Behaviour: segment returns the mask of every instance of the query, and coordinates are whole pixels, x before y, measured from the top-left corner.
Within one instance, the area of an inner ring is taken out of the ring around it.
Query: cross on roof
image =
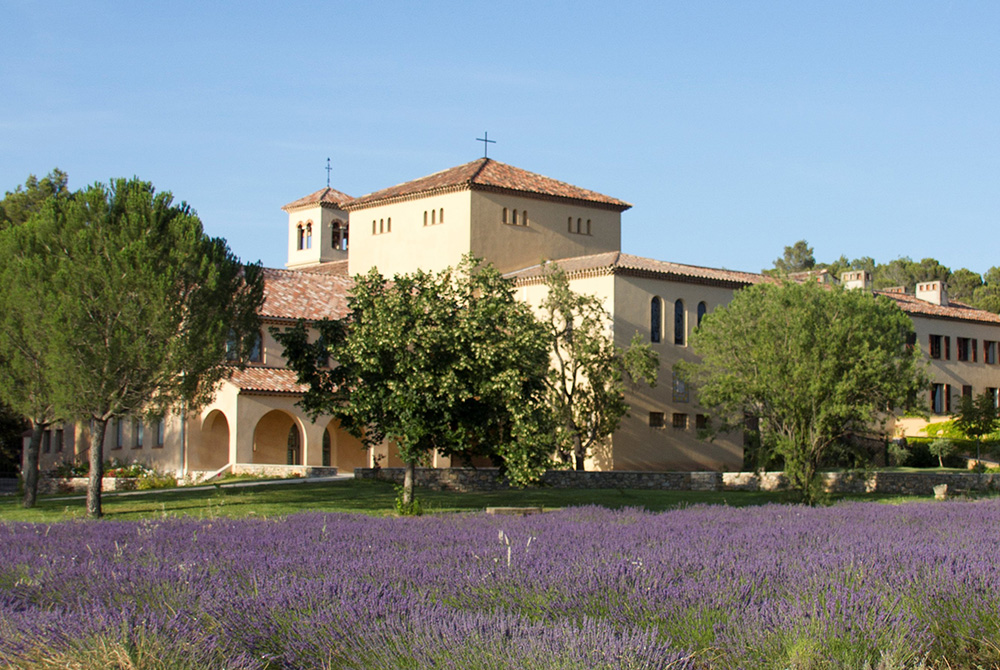
[[[496,140],[488,140],[488,132],[484,131],[484,138],[477,138],[477,141],[480,141],[484,143],[484,158],[488,157],[488,143],[496,143]]]
[[[328,156],[327,161],[327,165],[325,169],[326,169],[327,173],[327,186],[329,189],[330,185],[330,174],[332,170],[331,164],[331,160]]]

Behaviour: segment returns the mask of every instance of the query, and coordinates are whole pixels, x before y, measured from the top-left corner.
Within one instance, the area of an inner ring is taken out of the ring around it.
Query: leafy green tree
[[[965,268],[961,268],[952,272],[948,281],[948,295],[950,300],[954,300],[968,304],[974,304],[974,299],[975,291],[983,285],[982,276],[972,271]]]
[[[858,259],[850,260],[842,254],[841,257],[832,263],[827,264],[823,263],[817,263],[816,269],[826,269],[834,278],[839,279],[841,274],[847,271],[856,270],[865,270],[874,275],[875,263],[871,257],[863,257]]]
[[[794,273],[812,270],[816,265],[813,249],[805,240],[799,240],[794,245],[785,247],[783,257],[775,260],[773,269],[765,272],[775,276],[785,276]]]
[[[897,286],[903,286],[912,290],[917,283],[940,280],[947,282],[951,275],[950,269],[931,258],[926,258],[916,262],[907,257],[902,257],[885,264],[877,264],[873,276],[873,288],[880,289]]]
[[[39,214],[17,228],[23,240],[23,278],[38,278],[39,329],[46,334],[42,369],[57,413],[66,418],[93,421],[87,506],[88,516],[100,517],[104,437],[108,421],[181,407],[195,408],[212,399],[216,384],[232,370],[226,362],[226,343],[231,332],[240,336],[240,347],[248,350],[259,327],[258,309],[263,302],[263,284],[259,266],[240,264],[222,239],[207,238],[195,213],[185,204],[175,205],[169,192],[157,193],[146,181],[119,179],[109,187],[98,183],[66,198],[49,198]],[[0,286],[0,290],[16,297],[24,285]]]
[[[974,398],[970,396],[962,395],[953,422],[956,428],[969,439],[976,441],[976,455],[977,463],[980,459],[981,445],[982,439],[1000,429],[1000,416],[993,397],[991,393],[985,392]]]
[[[406,467],[401,509],[412,507],[414,467],[436,450],[458,459],[478,454],[493,457],[512,482],[522,484],[537,478],[549,464],[553,448],[550,418],[546,405],[544,380],[548,362],[544,331],[527,306],[514,298],[512,284],[489,265],[480,267],[477,259],[466,257],[458,268],[436,273],[420,271],[386,280],[376,269],[355,278],[355,285],[348,299],[349,315],[341,320],[315,323],[319,336],[311,343],[305,323],[283,333],[272,331],[283,347],[289,365],[309,387],[300,405],[313,416],[329,413],[339,417],[342,427],[370,447],[388,440],[394,443]],[[336,362],[332,369],[325,364],[328,358]]]
[[[7,191],[4,200],[0,200],[0,230],[11,226],[23,224],[34,214],[41,209],[43,203],[50,197],[69,197],[69,192],[67,187],[68,179],[67,174],[56,168],[41,180],[30,174],[23,188],[19,185],[13,192]]]
[[[983,275],[983,285],[975,289],[974,293],[973,302],[974,306],[992,312],[1000,314],[1000,267],[992,267]]]
[[[932,441],[928,447],[930,454],[938,458],[939,467],[944,468],[943,459],[954,453],[956,449],[955,443],[948,439],[944,438],[939,438]]]
[[[47,207],[53,212],[60,201],[65,202],[68,198],[65,173],[56,170],[40,181],[33,176],[28,177],[24,190],[20,187],[0,201],[0,395],[17,413],[30,419],[32,431],[25,453],[23,471],[23,504],[27,509],[34,506],[37,493],[39,450],[43,433],[47,426],[58,418],[50,383],[46,358],[51,338],[45,327],[45,294],[54,259],[36,241],[54,233],[51,223],[42,233],[38,230],[44,223],[28,224]]]
[[[814,502],[819,494],[816,474],[824,457],[849,434],[868,431],[886,420],[894,408],[912,407],[926,383],[919,352],[906,344],[913,327],[909,318],[891,301],[866,292],[824,287],[810,282],[785,284],[760,284],[737,291],[731,303],[708,314],[691,339],[691,347],[701,358],[700,362],[678,364],[679,372],[697,387],[700,404],[711,408],[721,431],[741,429],[748,417],[759,420],[762,443],[783,458],[787,476],[806,501]]]
[[[599,299],[594,296],[572,292],[565,272],[552,264],[546,276],[548,294],[541,304],[552,361],[547,380],[549,399],[557,426],[557,441],[560,453],[567,459],[571,456],[576,470],[584,470],[586,457],[592,447],[612,434],[629,409],[624,394],[626,379],[631,383],[642,381],[652,386],[656,383],[659,365],[657,355],[638,333],[625,350],[616,346],[608,335],[611,319]]]

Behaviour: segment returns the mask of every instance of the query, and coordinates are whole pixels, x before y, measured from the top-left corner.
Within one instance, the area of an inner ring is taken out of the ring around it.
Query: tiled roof
[[[262,367],[247,367],[241,370],[235,370],[228,381],[236,386],[243,392],[303,394],[308,390],[308,386],[297,382],[296,373],[290,369]]]
[[[321,274],[337,276],[348,277],[348,260],[330,261],[324,262],[317,265],[307,267],[299,268],[299,271],[315,274]]]
[[[617,274],[677,280],[692,283],[705,283],[728,286],[734,288],[774,280],[759,274],[678,264],[646,258],[618,252],[606,252],[599,254],[562,259],[553,261],[570,276],[581,274]],[[543,265],[537,265],[506,274],[519,283],[533,283],[542,279],[545,272]]]
[[[486,158],[483,158],[417,179],[361,196],[346,204],[345,209],[350,210],[427,195],[468,189],[475,190],[488,190],[518,194],[549,199],[570,200],[617,211],[624,211],[632,206],[627,202]]]
[[[946,318],[1000,325],[1000,315],[953,301],[946,305],[938,305],[919,299],[912,295],[898,292],[880,290],[875,293],[894,300],[904,312],[909,314],[934,318]]]
[[[336,319],[347,316],[347,296],[354,282],[346,277],[327,274],[270,268],[263,268],[265,300],[260,314],[264,318],[320,320],[325,318]]]
[[[318,204],[325,205],[331,205],[342,210],[344,205],[352,200],[350,196],[329,187],[325,187],[317,191],[287,204],[281,208],[286,211],[305,206]]]

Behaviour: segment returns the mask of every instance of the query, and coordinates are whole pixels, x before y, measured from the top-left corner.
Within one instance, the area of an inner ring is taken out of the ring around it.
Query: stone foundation
[[[540,486],[554,488],[599,489],[635,489],[689,491],[775,491],[789,489],[788,481],[783,472],[754,473],[750,472],[675,472],[550,470],[543,475]],[[881,493],[911,495],[933,495],[935,485],[947,484],[949,492],[1000,491],[1000,474],[913,472],[879,472],[869,473],[822,473],[825,491],[839,493]],[[416,468],[415,485],[435,490],[470,491],[491,491],[511,488],[507,480],[498,480],[498,470],[493,468],[452,468],[446,469]],[[356,468],[356,479],[375,479],[402,484],[405,468]]]

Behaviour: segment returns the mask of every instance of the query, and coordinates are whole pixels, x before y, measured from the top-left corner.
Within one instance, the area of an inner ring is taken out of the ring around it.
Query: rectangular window
[[[972,362],[978,362],[978,343],[977,339],[971,339],[971,356]]]
[[[962,397],[973,398],[973,389],[971,385],[962,385]]]
[[[124,442],[124,424],[122,420],[116,418],[115,423],[115,449],[122,449]]]
[[[143,447],[144,435],[144,426],[142,422],[138,420],[133,420],[133,424],[134,448],[140,449]]]
[[[674,413],[672,419],[672,424],[673,428],[678,429],[685,430],[688,426],[688,415],[683,413]]]
[[[986,387],[986,393],[992,398],[994,407],[1000,408],[1000,393],[998,393],[998,388]]]
[[[942,336],[938,335],[929,335],[929,357],[933,359],[940,359],[942,350]]]
[[[155,447],[160,448],[164,447],[165,439],[165,419],[161,418],[156,422],[156,442]]]
[[[62,428],[55,430],[55,451],[58,453],[62,453],[64,446],[64,430]]]
[[[42,453],[49,453],[51,448],[51,433],[49,430],[45,430],[42,434],[41,449]]]
[[[988,364],[997,364],[997,341],[983,341],[984,362]]]
[[[959,361],[969,361],[971,358],[971,343],[969,338],[959,337],[956,339],[957,359]]]
[[[709,419],[708,415],[702,414],[696,414],[696,421],[695,426],[697,430],[707,430],[709,427]]]
[[[662,428],[664,425],[664,412],[649,412],[649,426],[655,428]]]
[[[672,398],[674,402],[685,403],[689,402],[689,391],[683,379],[674,372],[673,375],[673,381]]]
[[[946,414],[951,411],[950,402],[950,386],[946,384],[933,384],[931,392],[931,404],[932,412],[939,415]]]
[[[944,360],[951,360],[951,340],[950,336],[944,336]]]

